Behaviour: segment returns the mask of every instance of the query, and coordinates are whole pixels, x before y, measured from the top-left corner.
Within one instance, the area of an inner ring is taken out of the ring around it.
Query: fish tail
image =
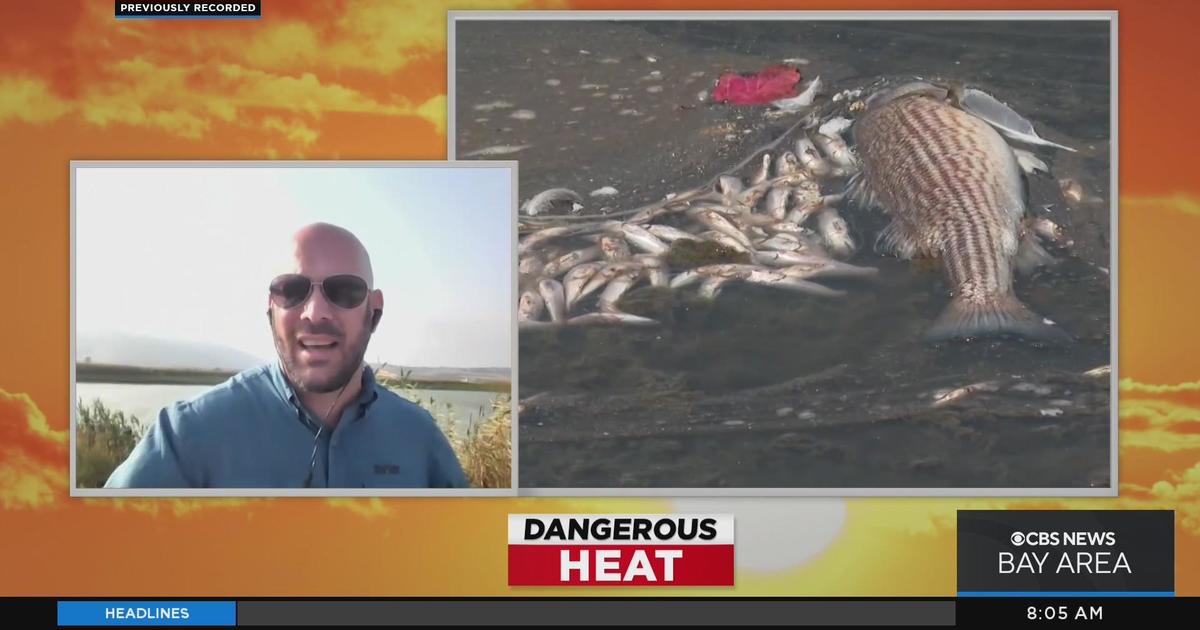
[[[964,300],[961,296],[953,299],[926,334],[926,340],[933,342],[961,338],[985,337],[1009,334],[1033,340],[1052,342],[1064,342],[1072,340],[1070,335],[1057,326],[1047,323],[1012,294],[1008,293],[982,303]]]

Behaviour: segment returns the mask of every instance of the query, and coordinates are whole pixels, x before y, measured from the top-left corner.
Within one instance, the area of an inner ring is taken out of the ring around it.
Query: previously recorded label
[[[732,586],[734,578],[734,523],[732,515],[510,515],[508,521],[509,586]]]
[[[1167,510],[1145,511],[985,511],[959,510],[958,515],[958,588],[960,595],[983,594],[1061,593],[1066,594],[1171,594],[1174,590],[1174,512]]]
[[[115,1],[115,18],[260,18],[262,14],[261,0],[246,0],[226,2],[131,2]]]

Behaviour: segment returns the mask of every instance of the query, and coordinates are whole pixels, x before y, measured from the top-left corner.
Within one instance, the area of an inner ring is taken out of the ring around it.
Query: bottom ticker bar
[[[818,600],[699,598],[675,599],[547,598],[530,599],[420,601],[239,601],[238,614],[239,625],[343,625],[366,624],[408,625],[484,625],[500,623],[526,625],[622,625],[631,624],[662,625],[901,625],[952,626],[955,622],[954,600]]]
[[[241,599],[227,597],[187,600],[138,598],[133,619],[89,619],[89,625],[183,625],[202,610],[212,611],[236,601],[234,612],[225,608],[220,619],[209,617],[207,623],[227,623],[233,618],[237,625],[442,625],[457,624],[502,625],[595,625],[600,624],[693,625],[828,625],[907,626],[1042,626],[1065,622],[1085,623],[1090,626],[1166,625],[1176,620],[1200,618],[1200,599],[1172,597],[1066,598],[977,597],[951,598],[719,598],[609,597],[328,599]],[[117,607],[131,603],[127,600],[1,598],[0,603],[9,617],[41,626],[73,622],[59,615],[62,610],[81,610],[79,606]],[[174,612],[168,615],[160,610],[186,607],[190,614],[186,621]],[[156,612],[140,615],[139,608]]]

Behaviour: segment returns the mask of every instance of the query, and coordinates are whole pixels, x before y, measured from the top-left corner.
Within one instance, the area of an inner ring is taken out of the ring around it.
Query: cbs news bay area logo
[[[509,586],[732,586],[734,574],[734,520],[732,515],[543,515],[521,514],[508,516],[508,568]]]
[[[1111,595],[1134,594],[1168,596],[1174,593],[1174,512],[1165,510],[959,510],[957,516],[958,592],[960,596],[982,596],[1011,593],[1057,593]]]
[[[1133,573],[1127,555],[1122,551],[1095,550],[1095,548],[1115,547],[1117,543],[1116,533],[1110,531],[1036,532],[1014,531],[1010,536],[1010,541],[1014,547],[1083,547],[1089,550],[1069,550],[1061,552],[1043,551],[999,552],[999,573],[1018,573],[1024,571],[1032,573],[1041,573],[1045,571],[1080,573]],[[1058,560],[1047,566],[1053,553]]]

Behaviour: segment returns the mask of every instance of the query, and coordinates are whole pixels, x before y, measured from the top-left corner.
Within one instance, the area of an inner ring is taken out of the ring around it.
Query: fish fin
[[[906,260],[910,260],[917,255],[919,248],[917,239],[911,236],[898,220],[892,220],[877,236],[874,247],[875,251],[881,255],[892,256]]]
[[[1031,152],[1025,149],[1013,148],[1013,151],[1022,170],[1027,176],[1039,173],[1049,173],[1049,168],[1046,163]]]
[[[1071,340],[1071,336],[1060,328],[1049,323],[1031,310],[1010,293],[984,303],[969,302],[959,296],[952,300],[925,335],[926,340],[932,342],[945,341],[958,338],[986,337],[1010,334],[1028,339],[1050,342],[1066,342]]]
[[[877,198],[867,184],[867,180],[864,175],[864,171],[859,171],[851,176],[848,181],[842,194],[842,199],[848,201],[852,204],[864,209],[875,209],[881,206]]]
[[[987,93],[973,88],[968,88],[962,91],[960,105],[963,110],[990,124],[1007,137],[1021,142],[1057,148],[1072,152],[1077,150],[1042,138],[1038,135],[1031,122],[1006,105]]]
[[[1021,236],[1016,253],[1013,259],[1017,271],[1023,275],[1029,276],[1038,268],[1044,266],[1052,266],[1058,263],[1057,259],[1042,246],[1032,232],[1027,229]]]

